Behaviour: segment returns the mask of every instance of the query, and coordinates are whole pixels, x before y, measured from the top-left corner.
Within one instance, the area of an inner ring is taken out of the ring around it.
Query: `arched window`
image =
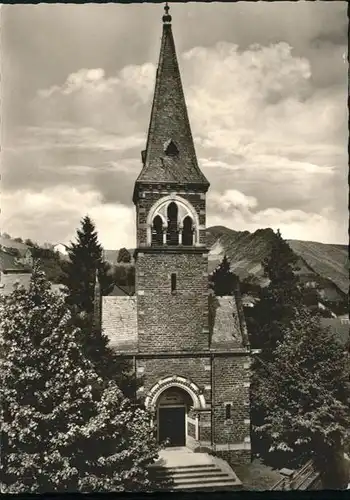
[[[159,246],[163,245],[163,225],[162,218],[158,215],[154,218],[152,228],[152,246]]]
[[[177,225],[178,209],[177,204],[173,202],[169,204],[167,211],[168,224],[167,233],[167,245],[178,245],[178,229]]]
[[[182,244],[185,245],[193,245],[193,223],[191,217],[187,216],[186,216],[183,222],[182,239]]]

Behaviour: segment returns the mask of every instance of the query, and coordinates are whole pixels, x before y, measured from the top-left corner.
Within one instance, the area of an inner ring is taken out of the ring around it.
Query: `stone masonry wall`
[[[209,362],[209,358],[165,358],[159,358],[137,359],[137,368],[138,370],[142,369],[142,376],[144,389],[143,393],[145,397],[152,387],[160,380],[166,377],[178,375],[187,379],[196,384],[202,390],[206,384],[210,384],[210,372],[204,369]]]
[[[234,450],[230,449],[232,450],[226,450],[216,451],[215,454],[224,460],[226,460],[233,469],[237,466],[241,466],[243,464],[247,464],[251,462],[251,454],[250,450]]]
[[[209,412],[202,412],[200,413],[199,426],[199,441],[202,442],[211,443],[211,411]]]
[[[214,379],[214,399],[213,403],[215,432],[214,437],[215,444],[240,443],[244,443],[250,436],[250,418],[249,395],[249,356],[245,355],[227,355],[214,357],[213,375]],[[231,403],[231,420],[226,420],[225,404]]]
[[[139,253],[137,257],[136,272],[136,287],[138,311],[138,332],[139,352],[193,351],[207,349],[209,345],[208,318],[208,291],[207,254],[175,253]],[[171,290],[171,273],[176,273],[177,288],[174,294]]]

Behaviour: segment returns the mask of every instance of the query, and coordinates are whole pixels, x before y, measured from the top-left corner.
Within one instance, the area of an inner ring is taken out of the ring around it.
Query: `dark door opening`
[[[158,420],[159,430],[159,442],[163,442],[168,438],[170,442],[169,442],[168,446],[185,446],[186,441],[185,430],[185,407],[166,407],[162,408],[159,408]]]

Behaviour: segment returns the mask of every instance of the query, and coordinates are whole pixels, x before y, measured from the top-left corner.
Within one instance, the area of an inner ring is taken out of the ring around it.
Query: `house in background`
[[[28,245],[17,241],[10,238],[4,238],[2,235],[0,238],[0,247],[1,251],[13,256],[15,258],[22,264],[25,266],[32,267],[33,265],[33,259],[31,249]]]
[[[68,255],[67,249],[67,245],[60,243],[56,243],[58,244],[53,245],[53,250],[56,252],[58,252],[63,255],[66,256]]]
[[[16,286],[23,286],[27,289],[28,288],[32,272],[31,267],[22,263],[13,255],[1,249],[0,252],[0,295],[8,295],[13,292]]]

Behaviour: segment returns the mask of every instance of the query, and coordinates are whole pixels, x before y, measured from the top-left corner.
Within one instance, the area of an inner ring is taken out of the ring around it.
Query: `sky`
[[[334,243],[348,243],[348,194],[347,21],[346,2],[227,2],[170,4],[174,37],[199,165],[211,185],[207,198],[207,226],[222,225],[238,231],[272,227],[286,238]],[[5,5],[1,11],[1,103],[2,109],[1,150],[1,230],[15,237],[30,238],[37,242],[66,243],[74,239],[82,217],[87,214],[95,221],[101,243],[107,249],[135,246],[135,211],[132,201],[133,185],[141,169],[141,151],[145,146],[161,39],[163,4],[28,5]]]

